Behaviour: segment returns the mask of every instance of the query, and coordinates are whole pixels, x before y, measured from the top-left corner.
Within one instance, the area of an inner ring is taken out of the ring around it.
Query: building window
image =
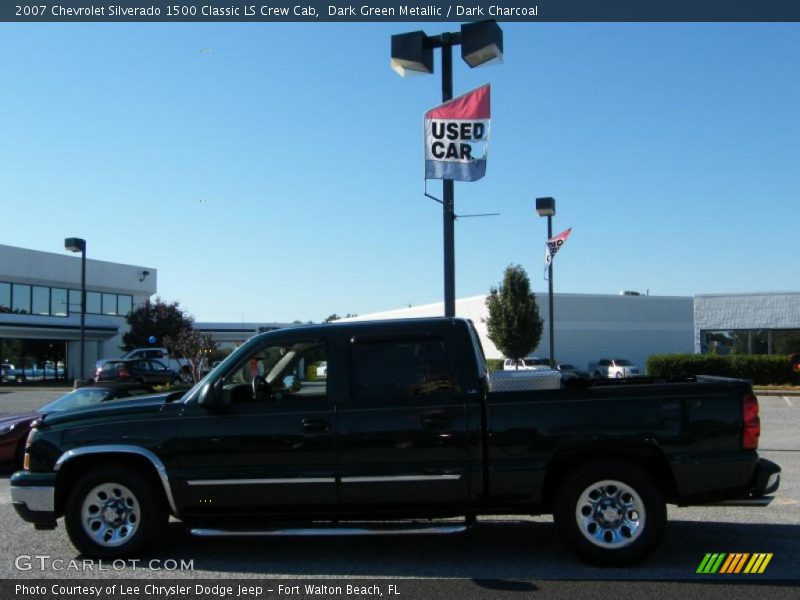
[[[0,283],[0,312],[9,312],[11,309],[11,284],[7,283]]]
[[[51,314],[54,316],[67,316],[68,312],[67,298],[68,298],[67,290],[60,288],[51,288],[50,292],[51,294]]]
[[[783,330],[753,329],[743,330],[701,331],[701,352],[724,355],[729,354],[745,355],[750,354],[765,354],[782,355],[800,353],[800,330]]]
[[[39,315],[50,315],[50,299],[49,288],[40,286],[33,286],[32,291],[32,314]]]
[[[22,284],[13,284],[12,289],[12,311],[15,312],[29,314],[31,307],[31,286]]]
[[[103,293],[102,296],[102,310],[103,314],[108,315],[117,315],[117,294]]]
[[[81,313],[81,292],[78,290],[71,289],[68,290],[69,306],[69,313]]]
[[[86,292],[86,313],[101,314],[101,293],[97,292]]]
[[[132,296],[126,295],[119,295],[118,300],[118,314],[121,316],[127,316],[132,310]]]

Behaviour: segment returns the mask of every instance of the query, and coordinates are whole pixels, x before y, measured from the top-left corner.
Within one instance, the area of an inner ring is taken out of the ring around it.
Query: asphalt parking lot
[[[99,573],[67,568],[71,560],[79,559],[62,526],[53,531],[37,531],[17,517],[11,505],[7,474],[0,479],[0,530],[3,538],[0,577],[5,579],[80,578],[233,578],[420,578],[485,580],[509,582],[535,580],[697,580],[696,569],[706,552],[767,552],[775,554],[765,573],[758,576],[758,583],[784,584],[800,578],[800,397],[760,397],[762,425],[761,454],[782,466],[782,483],[774,502],[766,508],[669,508],[669,527],[663,544],[646,562],[628,569],[601,569],[582,564],[560,544],[550,517],[524,518],[520,523],[504,517],[480,519],[478,526],[468,533],[451,536],[414,536],[410,537],[195,539],[186,534],[179,523],[171,523],[162,543],[138,564],[120,564]],[[56,396],[59,392],[29,391],[0,394],[0,412],[24,412]],[[172,570],[172,561],[190,563],[192,568]],[[18,558],[46,556],[47,560]]]

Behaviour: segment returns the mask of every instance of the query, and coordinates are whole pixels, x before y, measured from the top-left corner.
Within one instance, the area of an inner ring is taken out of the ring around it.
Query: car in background
[[[548,358],[527,357],[516,361],[512,359],[505,359],[503,365],[503,370],[507,371],[520,370],[550,370],[550,363]]]
[[[4,468],[21,468],[25,441],[33,422],[45,415],[53,412],[88,406],[111,400],[121,399],[153,394],[154,390],[151,386],[138,384],[111,384],[96,384],[72,390],[48,403],[31,413],[12,415],[5,415],[0,418],[0,466]]]
[[[96,372],[101,369],[105,364],[127,360],[139,359],[142,360],[157,360],[173,371],[179,373],[184,383],[193,383],[190,364],[185,358],[172,358],[166,348],[152,347],[146,348],[136,348],[118,358],[107,358],[96,361]]]
[[[792,370],[796,373],[800,373],[800,353],[790,355],[790,361],[792,366]]]
[[[569,363],[560,363],[556,365],[556,370],[560,372],[562,381],[568,381],[572,379],[589,379],[590,377],[589,373],[584,370],[580,370],[577,366]]]
[[[13,381],[13,376],[15,369],[14,365],[9,363],[0,363],[0,384],[9,381]]]
[[[184,382],[181,374],[171,369],[159,361],[146,359],[121,359],[113,361],[106,362],[100,367],[96,368],[94,381],[98,382],[109,381],[132,382],[144,383],[154,385],[169,384],[178,384]]]
[[[594,378],[625,378],[641,376],[639,368],[630,361],[626,359],[608,359],[604,358],[594,363],[589,363],[588,370]]]

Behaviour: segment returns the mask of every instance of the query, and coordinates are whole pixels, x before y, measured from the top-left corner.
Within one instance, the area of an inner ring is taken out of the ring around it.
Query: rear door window
[[[356,342],[351,347],[351,390],[353,399],[358,401],[381,402],[402,399],[413,400],[436,395],[452,393],[455,388],[455,383],[445,343],[443,339],[401,339],[397,340]]]

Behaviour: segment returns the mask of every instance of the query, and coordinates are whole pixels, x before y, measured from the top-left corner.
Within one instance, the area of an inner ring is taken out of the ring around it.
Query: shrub
[[[793,380],[793,373],[789,357],[781,355],[725,355],[705,354],[701,355],[689,354],[663,354],[650,356],[647,362],[647,374],[654,377],[671,377],[693,375],[710,375],[748,379],[759,385],[771,385],[790,384]]]
[[[503,370],[503,366],[504,360],[502,359],[486,359],[487,366],[490,374],[492,373]]]

